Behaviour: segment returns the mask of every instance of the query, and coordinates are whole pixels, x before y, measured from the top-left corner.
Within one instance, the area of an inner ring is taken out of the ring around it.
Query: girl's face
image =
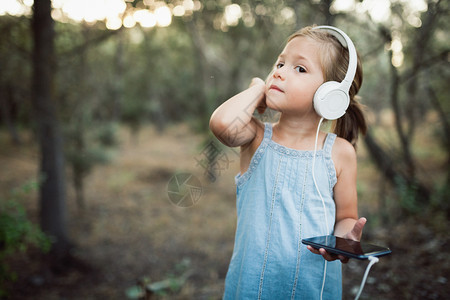
[[[318,43],[311,38],[302,36],[296,37],[289,41],[279,57],[273,70],[266,81],[266,102],[268,107],[283,113],[302,115],[310,112],[314,112],[313,103],[313,96],[320,85],[324,82],[324,78],[320,63],[319,54],[320,49]]]

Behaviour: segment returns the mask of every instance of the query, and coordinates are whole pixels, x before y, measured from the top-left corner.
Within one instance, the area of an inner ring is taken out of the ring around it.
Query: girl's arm
[[[357,171],[357,163],[356,152],[353,146],[347,141],[341,138],[337,138],[335,146],[332,154],[335,158],[335,162],[337,174],[337,182],[334,188],[334,197],[336,205],[336,221],[334,231],[334,235],[359,241],[361,237],[363,224],[358,224],[355,229],[355,226],[358,220],[357,197],[356,183]]]
[[[334,188],[334,196],[336,207],[336,221],[333,235],[359,241],[361,237],[363,228],[366,222],[365,218],[358,218],[357,202],[356,179],[357,167],[356,152],[352,145],[347,141],[341,138],[337,138],[333,149],[332,156],[335,163],[337,175],[337,182]],[[325,249],[315,249],[309,246],[307,247],[311,252],[322,255],[328,261],[339,259],[344,263],[348,261],[348,257],[327,253]]]
[[[214,112],[211,117],[209,126],[214,135],[224,144],[230,147],[235,147],[244,145],[249,143],[255,138],[257,130],[256,128],[257,124],[255,120],[251,117],[256,108],[261,114],[265,108],[265,84],[263,80],[259,78],[254,78],[251,83],[249,88],[234,96],[218,107]]]

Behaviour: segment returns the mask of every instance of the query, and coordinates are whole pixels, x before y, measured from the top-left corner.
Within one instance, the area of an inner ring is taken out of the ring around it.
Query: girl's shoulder
[[[344,168],[350,168],[354,166],[356,169],[356,150],[350,142],[345,139],[337,136],[332,149],[332,158],[335,165],[336,171],[338,176]]]

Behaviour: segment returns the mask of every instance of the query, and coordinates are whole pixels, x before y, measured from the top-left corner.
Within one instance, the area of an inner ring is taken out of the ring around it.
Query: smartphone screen
[[[315,237],[314,237],[301,240],[303,244],[310,245],[316,249],[323,248],[331,253],[343,255],[347,257],[359,259],[368,259],[369,256],[378,256],[376,257],[387,255],[391,253],[391,251],[389,248],[355,241],[338,237],[332,235]]]

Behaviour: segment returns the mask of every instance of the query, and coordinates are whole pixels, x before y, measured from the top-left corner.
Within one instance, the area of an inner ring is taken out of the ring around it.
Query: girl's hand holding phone
[[[356,221],[356,222],[353,227],[351,231],[350,231],[342,237],[348,239],[354,240],[356,241],[360,241],[362,235],[362,231],[367,221],[366,218],[361,218]],[[322,255],[325,260],[329,261],[333,261],[337,259],[338,259],[343,263],[347,263],[349,260],[349,258],[342,255],[338,255],[330,253],[328,253],[325,249],[321,248],[320,249],[316,249],[309,245],[307,247],[308,251],[309,250],[313,253],[320,255]]]

